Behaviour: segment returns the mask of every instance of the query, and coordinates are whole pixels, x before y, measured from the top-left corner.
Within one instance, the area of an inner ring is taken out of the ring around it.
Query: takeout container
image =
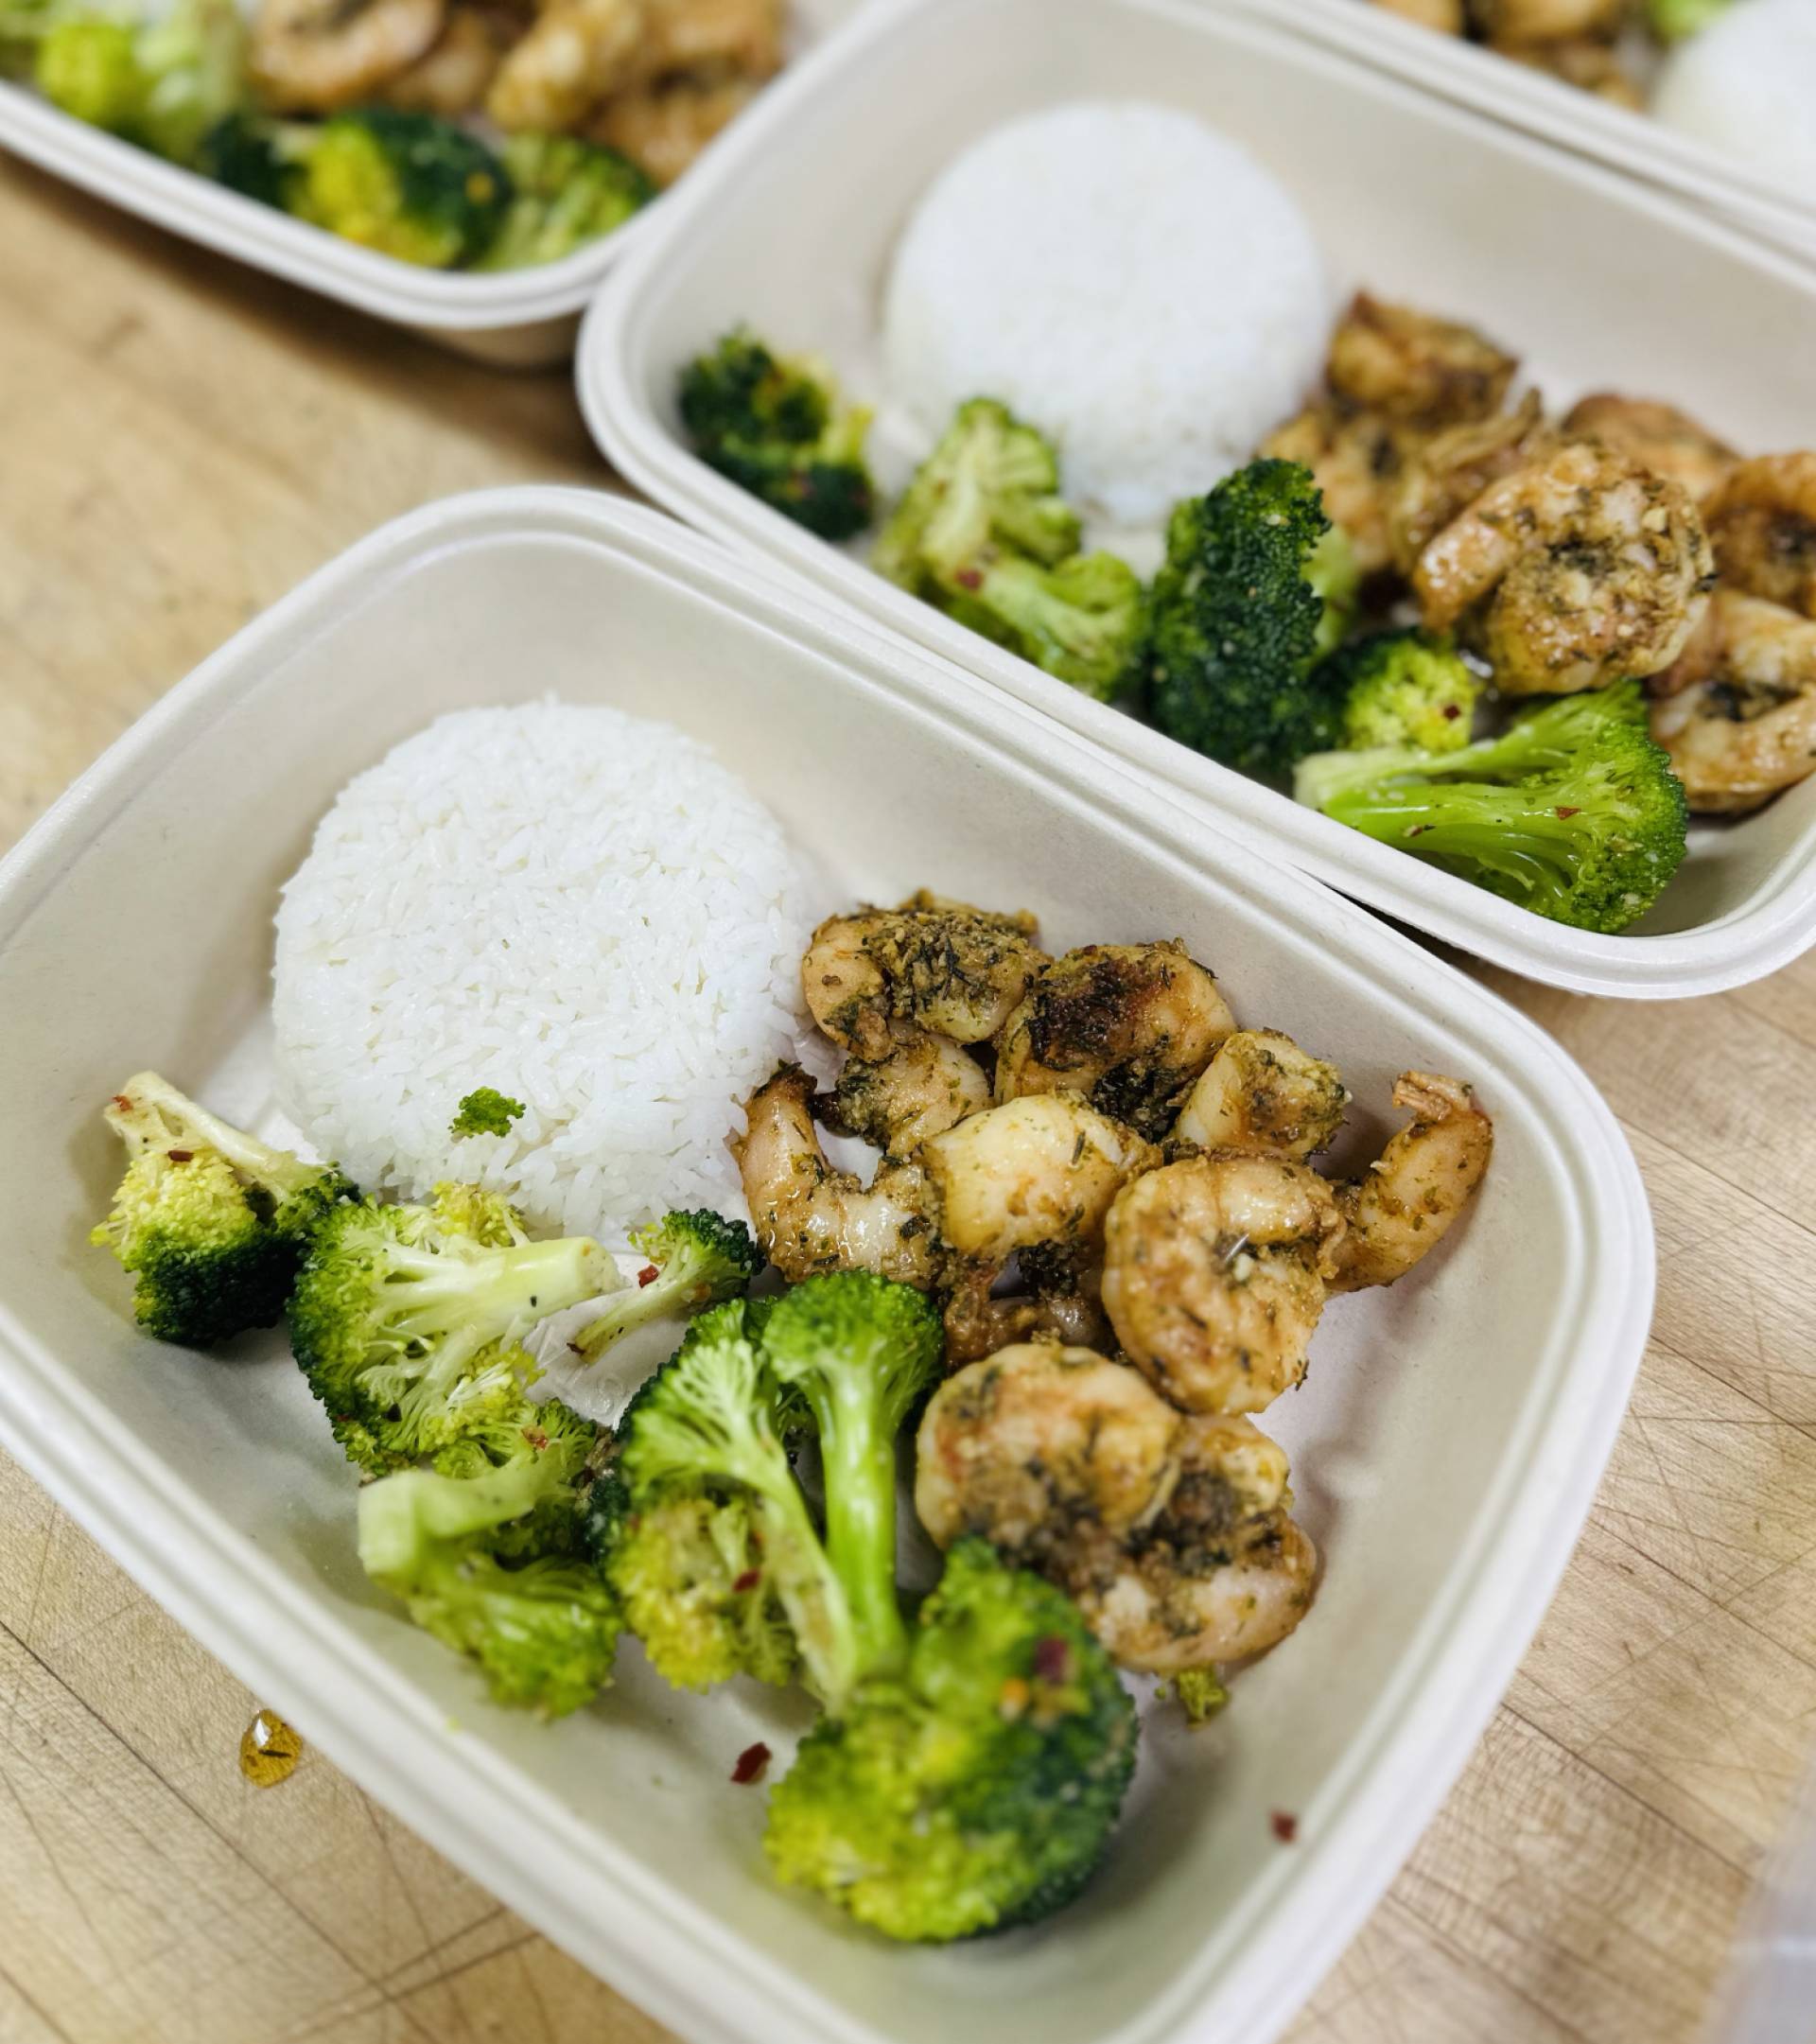
[[[1013,115],[1071,98],[1137,96],[1189,109],[1233,136],[1282,179],[1309,215],[1341,291],[1358,285],[1473,321],[1525,354],[1530,373],[1558,406],[1596,387],[1669,397],[1750,451],[1816,445],[1816,276],[1656,194],[1467,112],[1233,0],[874,0],[862,18],[782,81],[695,177],[601,292],[583,333],[576,376],[592,431],[620,472],[672,511],[984,677],[998,710],[1023,701],[1209,807],[1254,846],[1423,931],[1544,982],[1590,992],[1653,998],[1704,993],[1763,976],[1816,942],[1816,778],[1737,826],[1698,825],[1686,864],[1637,933],[1608,936],[1566,929],[1371,841],[1096,703],[945,618],[712,472],[685,444],[673,399],[679,366],[742,319],[777,344],[825,353],[858,396],[879,396],[881,292],[899,231],[935,173],[974,138]]]
[[[1239,4],[1404,78],[1426,84],[1455,103],[1597,161],[1646,184],[1678,195],[1816,267],[1816,195],[1801,194],[1746,158],[1682,132],[1649,114],[1609,101],[1530,66],[1514,62],[1481,45],[1427,29],[1364,0],[1234,0]]]
[[[604,275],[643,237],[672,200],[667,193],[614,234],[555,264],[495,274],[427,270],[366,250],[224,188],[62,114],[25,85],[0,82],[0,146],[107,201],[216,252],[424,336],[457,352],[503,368],[530,368],[565,360],[571,355],[582,313]],[[855,6],[858,0],[790,0],[792,46],[796,53],[821,41]]]
[[[1506,1005],[1219,823],[1174,798],[1017,703],[643,510],[582,493],[533,488],[453,499],[384,528],[241,633],[119,741],[0,865],[0,1061],[19,1074],[11,1151],[33,1165],[0,1181],[0,1439],[179,1620],[431,1843],[686,2037],[746,2044],[1154,2044],[1192,2036],[1251,2044],[1274,2035],[1371,1907],[1466,1758],[1544,1609],[1591,1501],[1648,1329],[1654,1251],[1636,1166],[1604,1103],[1562,1050]],[[155,1064],[234,1118],[270,1126],[269,978],[275,895],[340,785],[439,712],[545,694],[663,717],[707,742],[775,811],[816,869],[827,906],[917,886],[1039,912],[1049,945],[1179,935],[1220,973],[1239,1018],[1285,1027],[1339,1062],[1356,1098],[1346,1168],[1383,1140],[1392,1076],[1408,1065],[1467,1075],[1496,1120],[1496,1159],[1477,1202],[1413,1280],[1332,1302],[1308,1383],[1266,1416],[1295,1455],[1294,1489],[1326,1562],[1319,1600],[1296,1638],[1239,1679],[1231,1709],[1201,1733],[1150,1712],[1142,1776],[1103,1876],[1051,1929],[938,1951],[894,1948],[767,1878],[760,1848],[761,1792],[730,1785],[733,1757],[760,1737],[784,1759],[806,1706],[742,1685],[698,1699],[664,1689],[627,1645],[617,1688],[579,1717],[550,1727],[489,1707],[475,1675],[365,1584],[355,1559],[355,1482],[276,1334],[211,1358],[138,1339],[122,1272],[86,1240],[121,1167],[97,1109],[126,1072]],[[1274,1811],[1298,1817],[1297,1843],[1275,1836]]]

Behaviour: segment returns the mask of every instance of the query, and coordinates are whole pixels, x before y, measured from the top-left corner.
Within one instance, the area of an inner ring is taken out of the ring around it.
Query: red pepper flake
[[[166,1154],[169,1162],[181,1164],[192,1161],[194,1153],[186,1149],[169,1149]]]
[[[757,1587],[761,1579],[760,1571],[753,1567],[742,1572],[735,1580],[732,1586],[735,1593],[747,1593]]]
[[[1278,1810],[1271,1813],[1270,1823],[1273,1834],[1279,1842],[1289,1844],[1295,1842],[1298,1834],[1299,1821],[1296,1816],[1288,1812]]]
[[[766,1743],[759,1741],[746,1748],[738,1757],[730,1777],[735,1785],[749,1785],[761,1780],[771,1757],[771,1750]]]
[[[1558,818],[1567,820],[1580,812],[1579,807],[1558,806],[1554,812]]]
[[[1442,708],[1442,715],[1448,721],[1456,721],[1461,714],[1460,706],[1455,703],[1447,703]]]
[[[981,571],[973,568],[958,570],[954,578],[967,589],[974,590],[980,587],[984,579]]]
[[[645,1287],[656,1280],[660,1274],[657,1267],[652,1264],[643,1267],[637,1274],[637,1282],[639,1288]]]
[[[526,1426],[519,1430],[527,1442],[539,1452],[547,1450],[550,1442],[546,1432],[536,1428]]]
[[[1048,1683],[1065,1682],[1071,1672],[1072,1657],[1068,1642],[1061,1637],[1050,1635],[1037,1642],[1034,1656],[1034,1670],[1038,1678]]]
[[[117,1092],[113,1098],[113,1104],[122,1111],[132,1111],[133,1103],[131,1097]]]

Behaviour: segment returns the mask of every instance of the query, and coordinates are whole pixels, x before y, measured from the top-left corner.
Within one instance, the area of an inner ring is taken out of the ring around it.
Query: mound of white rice
[[[277,919],[274,1009],[279,1102],[323,1156],[334,1158],[365,1188],[422,1197],[442,1178],[475,1179],[519,1200],[534,1225],[621,1243],[630,1228],[672,1207],[744,1212],[725,1144],[739,1103],[791,1048],[797,1022],[798,966],[811,926],[797,865],[777,820],[704,748],[669,726],[606,709],[549,704],[446,715],[349,784],[318,828],[309,856],[285,889]],[[527,1104],[508,1134],[452,1141],[447,1127],[463,1095],[485,1085]]]
[[[1746,0],[1674,50],[1657,79],[1650,110],[1661,120],[1681,132],[1737,155],[1755,169],[1781,180],[1789,197],[1816,201],[1816,0]]]
[[[1058,442],[1067,495],[1084,510],[1121,526],[1147,526],[1251,457],[1258,441],[1298,409],[1318,374],[1333,313],[1323,265],[1307,223],[1288,194],[1240,148],[1184,113],[1142,103],[1084,102],[1027,115],[994,131],[955,160],[927,192],[901,239],[886,292],[883,342],[891,393],[930,436],[942,432],[958,404],[976,395],[997,398]]]

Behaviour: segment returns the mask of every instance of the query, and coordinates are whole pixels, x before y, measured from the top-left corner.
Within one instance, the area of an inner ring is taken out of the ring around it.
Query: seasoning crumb
[[[285,1721],[268,1709],[259,1709],[247,1727],[239,1742],[238,1761],[241,1774],[255,1787],[268,1788],[283,1782],[294,1772],[303,1753],[303,1739]]]
[[[771,1749],[763,1741],[758,1741],[746,1748],[738,1757],[730,1777],[735,1785],[748,1785],[758,1782],[762,1778],[771,1757]]]
[[[1288,1812],[1278,1810],[1271,1813],[1271,1828],[1276,1839],[1283,1843],[1293,1843],[1298,1836],[1299,1821],[1296,1816]]]

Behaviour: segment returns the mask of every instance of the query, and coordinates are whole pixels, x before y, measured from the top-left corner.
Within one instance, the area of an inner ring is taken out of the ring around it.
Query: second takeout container
[[[878,395],[880,297],[899,232],[932,178],[967,144],[1011,116],[1068,99],[1138,97],[1193,111],[1243,144],[1285,184],[1307,213],[1336,280],[1475,322],[1514,348],[1555,406],[1597,388],[1670,398],[1749,451],[1816,445],[1816,277],[1664,197],[1500,127],[1232,0],[874,0],[864,15],[768,95],[606,285],[584,329],[576,374],[588,422],[614,465],[670,509],[899,632],[1206,805],[1248,841],[1410,925],[1541,981],[1583,991],[1650,998],[1701,994],[1764,976],[1816,942],[1816,777],[1737,826],[1695,826],[1689,860],[1636,933],[1606,936],[1562,927],[1373,842],[1192,752],[964,629],[712,472],[687,445],[673,402],[679,367],[741,320],[781,347],[824,353],[859,396]]]
[[[584,310],[603,278],[651,229],[673,198],[666,193],[615,233],[554,264],[495,274],[428,270],[364,249],[232,191],[61,113],[26,86],[0,81],[0,147],[120,208],[219,253],[424,336],[452,350],[501,368],[532,368],[566,360],[571,355]],[[857,0],[789,0],[793,44],[797,51],[823,40],[851,10]]]
[[[1402,937],[1028,710],[648,512],[576,492],[525,489],[446,501],[379,532],[251,625],[143,718],[0,865],[0,1062],[15,1074],[9,1153],[32,1164],[0,1178],[0,1439],[183,1624],[427,1840],[687,2038],[722,2044],[1262,2044],[1301,2001],[1381,1893],[1467,1757],[1547,1601],[1591,1502],[1647,1332],[1654,1267],[1635,1163],[1606,1107],[1570,1058],[1523,1017]],[[1264,1417],[1293,1452],[1299,1508],[1325,1558],[1319,1598],[1297,1636],[1239,1679],[1231,1709],[1200,1733],[1150,1710],[1141,1777],[1101,1878],[1048,1930],[932,1951],[894,1948],[768,1878],[760,1843],[762,1792],[729,1780],[736,1756],[761,1738],[785,1764],[805,1703],[741,1683],[702,1698],[665,1689],[626,1643],[616,1686],[595,1706],[552,1727],[487,1705],[475,1674],[366,1583],[355,1557],[356,1480],[276,1333],[211,1357],[140,1339],[122,1272],[86,1239],[121,1169],[98,1109],[128,1073],[153,1064],[235,1119],[271,1127],[270,966],[276,895],[340,785],[440,712],[548,693],[669,720],[707,744],[774,811],[818,872],[821,902],[896,898],[917,885],[1039,913],[1050,946],[1179,935],[1217,971],[1240,1019],[1284,1027],[1338,1062],[1356,1097],[1343,1166],[1357,1167],[1394,1123],[1387,1094],[1405,1066],[1467,1075],[1495,1119],[1495,1161],[1477,1201],[1413,1278],[1331,1302],[1307,1383]]]

